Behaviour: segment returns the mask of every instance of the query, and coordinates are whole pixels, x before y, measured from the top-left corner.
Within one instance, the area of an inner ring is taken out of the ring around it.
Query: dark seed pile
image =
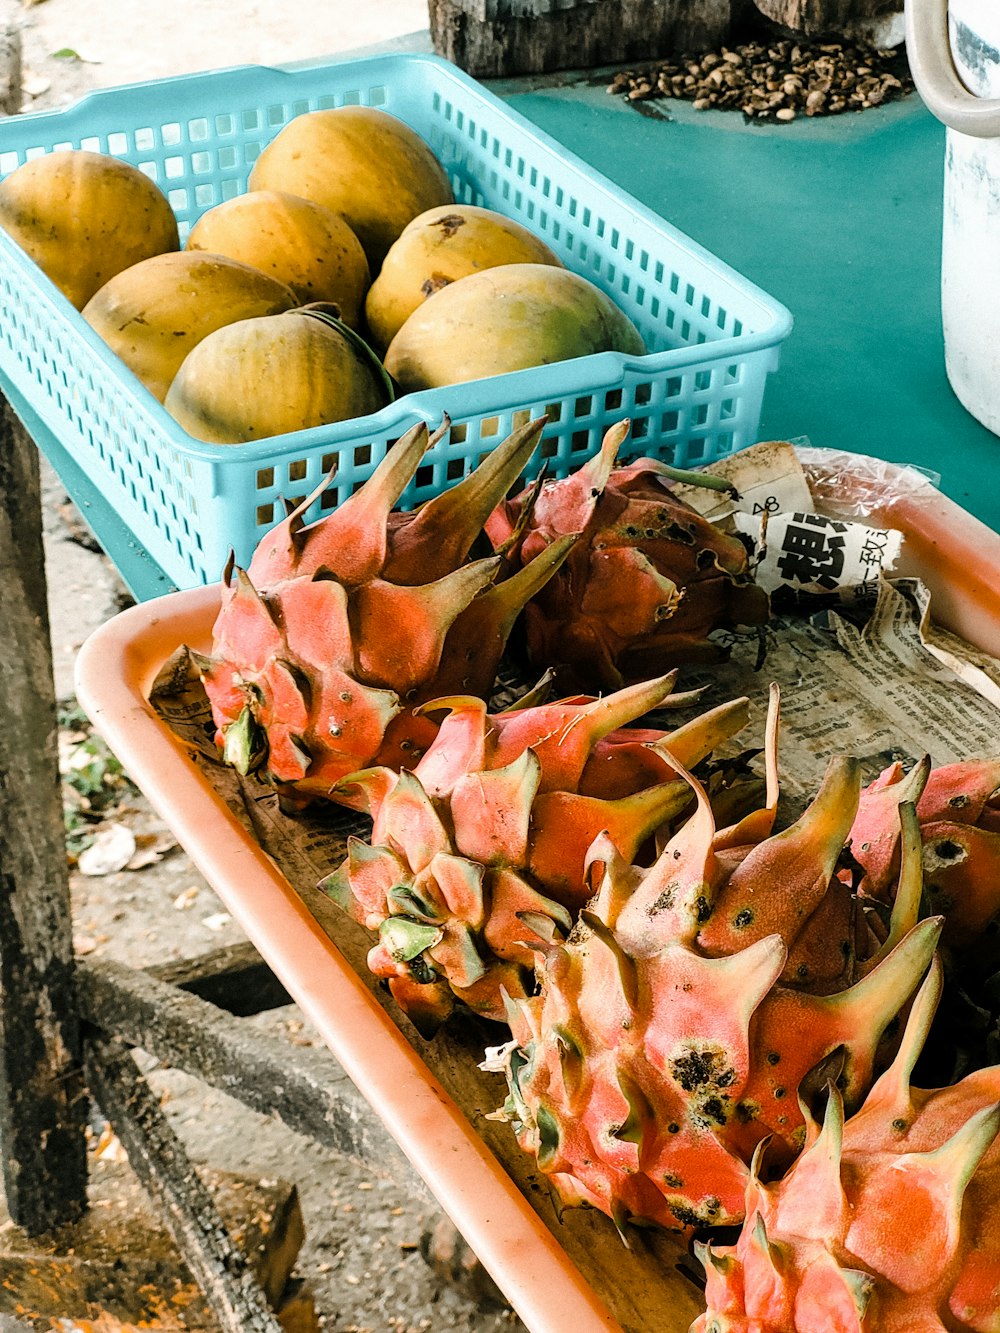
[[[903,51],[881,50],[848,43],[779,40],[724,47],[706,54],[677,56],[668,61],[616,74],[606,90],[635,104],[662,98],[680,98],[691,102],[695,110],[726,109],[741,111],[748,120],[790,122],[802,115],[809,117],[859,111],[902,98],[914,89]]]

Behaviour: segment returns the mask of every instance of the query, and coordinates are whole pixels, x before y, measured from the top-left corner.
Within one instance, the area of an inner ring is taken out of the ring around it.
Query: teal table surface
[[[658,100],[650,105],[671,119],[648,117],[590,82],[561,80],[491,84],[520,113],[790,308],[796,324],[784,348],[781,367],[767,382],[760,438],[807,438],[813,443],[916,464],[940,475],[941,490],[994,528],[1000,529],[1000,440],[962,408],[946,379],[940,313],[941,226],[945,131],[914,95],[902,102],[862,113],[769,126],[745,123],[739,113],[696,112],[684,103]]]

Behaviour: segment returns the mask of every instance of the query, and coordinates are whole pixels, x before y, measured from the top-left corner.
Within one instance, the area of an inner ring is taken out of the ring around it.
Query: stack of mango
[[[455,202],[450,178],[422,138],[402,121],[377,108],[348,106],[305,113],[290,121],[256,159],[246,193],[216,204],[198,219],[181,250],[177,224],[164,192],[138,169],[110,156],[84,151],[58,151],[29,160],[0,183],[0,222],[147,388],[194,438],[232,445],[370,414],[398,394],[475,379],[606,350],[643,354],[645,346],[635,326],[596,285],[566,269],[548,245],[519,223],[487,208]]]

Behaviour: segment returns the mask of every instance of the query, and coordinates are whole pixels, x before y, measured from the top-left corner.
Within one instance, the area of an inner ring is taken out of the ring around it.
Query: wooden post
[[[246,1257],[233,1243],[214,1201],[131,1056],[121,1042],[92,1033],[87,1043],[88,1076],[95,1097],[114,1127],[134,1171],[160,1209],[166,1225],[219,1322],[222,1333],[282,1333]]]
[[[0,395],[0,620],[4,639],[0,654],[0,1136],[7,1201],[12,1219],[33,1236],[78,1218],[86,1206],[86,1098],[79,1060],[79,1034],[74,991],[71,915],[57,751],[58,734],[48,623],[37,450],[6,400]]]
[[[435,51],[477,77],[498,77],[654,59],[674,52],[711,50],[728,35],[736,12],[742,9],[741,0],[429,0],[430,29]]]

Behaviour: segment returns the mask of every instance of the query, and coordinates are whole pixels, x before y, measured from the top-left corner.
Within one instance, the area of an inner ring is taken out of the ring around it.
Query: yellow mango
[[[151,257],[116,275],[90,299],[81,314],[161,403],[185,356],[208,334],[237,320],[280,313],[299,304],[288,286],[254,268],[222,256],[191,250]]]
[[[488,268],[517,263],[538,263],[562,267],[562,260],[537,236],[521,224],[491,209],[465,204],[449,204],[430,209],[411,221],[390,249],[366,298],[365,312],[372,345],[383,351],[412,312],[436,291],[459,279]]]
[[[296,310],[276,316],[246,319],[226,326],[205,337],[186,357],[166,395],[165,408],[191,436],[208,442],[236,444],[374,413],[389,401],[389,390],[380,373],[377,361],[359,353],[357,344],[315,316]]]
[[[400,119],[374,107],[345,106],[303,113],[289,122],[260,154],[249,176],[249,190],[269,189],[290,193],[320,204],[343,216],[365,249],[371,274],[376,275],[388,250],[410,220],[427,209],[453,200],[451,186],[445,171],[423,139]]]
[[[34,158],[18,167],[0,183],[0,227],[7,231],[75,307],[81,310],[94,293],[116,274],[145,258],[180,248],[177,224],[169,202],[157,185],[136,167],[111,156],[83,150],[61,150]]]
[[[258,190],[223,202],[202,215],[189,234],[184,248],[222,255],[257,268],[289,286],[300,304],[318,301],[338,304],[344,322],[356,329],[369,283],[368,263],[361,243],[343,218],[322,205],[280,191]]]
[[[594,284],[569,270],[538,264],[515,264],[490,269],[464,277],[438,291],[415,310],[393,338],[385,358],[384,366],[406,392],[469,381],[610,350],[641,356],[645,350],[641,335],[628,317]]]

